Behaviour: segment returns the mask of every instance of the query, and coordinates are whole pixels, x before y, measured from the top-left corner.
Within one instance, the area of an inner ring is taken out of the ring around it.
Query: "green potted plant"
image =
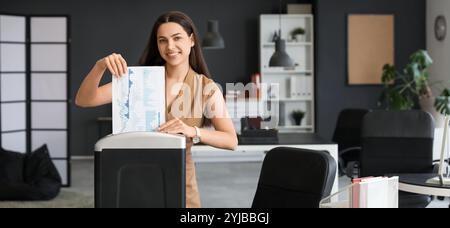
[[[297,42],[301,42],[305,40],[304,38],[305,32],[304,28],[298,27],[291,31],[291,36],[292,40],[296,41]]]
[[[403,70],[402,72],[397,71],[394,65],[387,64],[383,67],[382,82],[384,86],[384,89],[379,99],[378,106],[384,106],[389,110],[409,110],[420,107],[422,110],[430,112],[435,118],[437,122],[440,119],[439,114],[448,115],[450,114],[450,109],[449,105],[450,97],[450,91],[446,88],[441,88],[440,96],[436,97],[432,94],[431,86],[442,86],[442,82],[434,83],[429,83],[429,77],[428,68],[432,65],[433,61],[426,50],[419,50],[410,56],[410,61]]]
[[[291,115],[294,120],[296,125],[300,126],[303,118],[304,118],[305,112],[300,110],[296,110],[292,112]]]

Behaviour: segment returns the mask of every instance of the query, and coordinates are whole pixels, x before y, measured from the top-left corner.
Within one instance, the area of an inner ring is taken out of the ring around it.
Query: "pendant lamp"
[[[225,48],[224,40],[219,32],[219,28],[218,30],[219,25],[217,20],[208,20],[207,32],[203,40],[202,45],[204,49],[221,49]]]
[[[293,61],[287,53],[286,50],[286,44],[285,40],[281,38],[281,0],[280,0],[279,13],[279,33],[275,42],[275,51],[271,57],[269,63],[269,67],[294,67],[294,63]]]

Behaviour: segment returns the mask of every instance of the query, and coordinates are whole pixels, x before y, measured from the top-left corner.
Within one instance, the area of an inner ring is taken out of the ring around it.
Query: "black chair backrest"
[[[357,147],[361,146],[361,133],[362,123],[364,116],[370,111],[366,109],[343,109],[339,114],[332,140],[339,145],[339,150],[343,150],[352,147]]]
[[[432,172],[432,160],[434,132],[434,122],[430,114],[417,110],[411,111],[375,111],[368,113],[365,117],[363,122],[362,139],[362,151],[360,157],[360,176],[374,176],[397,173],[423,173]]]
[[[327,151],[315,151],[302,149],[279,147],[268,152],[264,160],[257,189],[252,206],[254,208],[318,208],[320,200],[330,194],[334,182],[336,171],[336,163]]]

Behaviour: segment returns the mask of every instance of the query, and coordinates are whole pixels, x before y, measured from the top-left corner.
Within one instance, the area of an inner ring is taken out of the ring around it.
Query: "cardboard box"
[[[287,13],[290,14],[312,14],[312,5],[310,4],[288,4],[287,7]]]

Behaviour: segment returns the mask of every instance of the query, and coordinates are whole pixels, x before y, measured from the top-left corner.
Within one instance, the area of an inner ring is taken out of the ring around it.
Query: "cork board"
[[[349,85],[374,85],[381,84],[382,69],[385,64],[394,64],[394,15],[349,15],[348,20],[348,81]]]

